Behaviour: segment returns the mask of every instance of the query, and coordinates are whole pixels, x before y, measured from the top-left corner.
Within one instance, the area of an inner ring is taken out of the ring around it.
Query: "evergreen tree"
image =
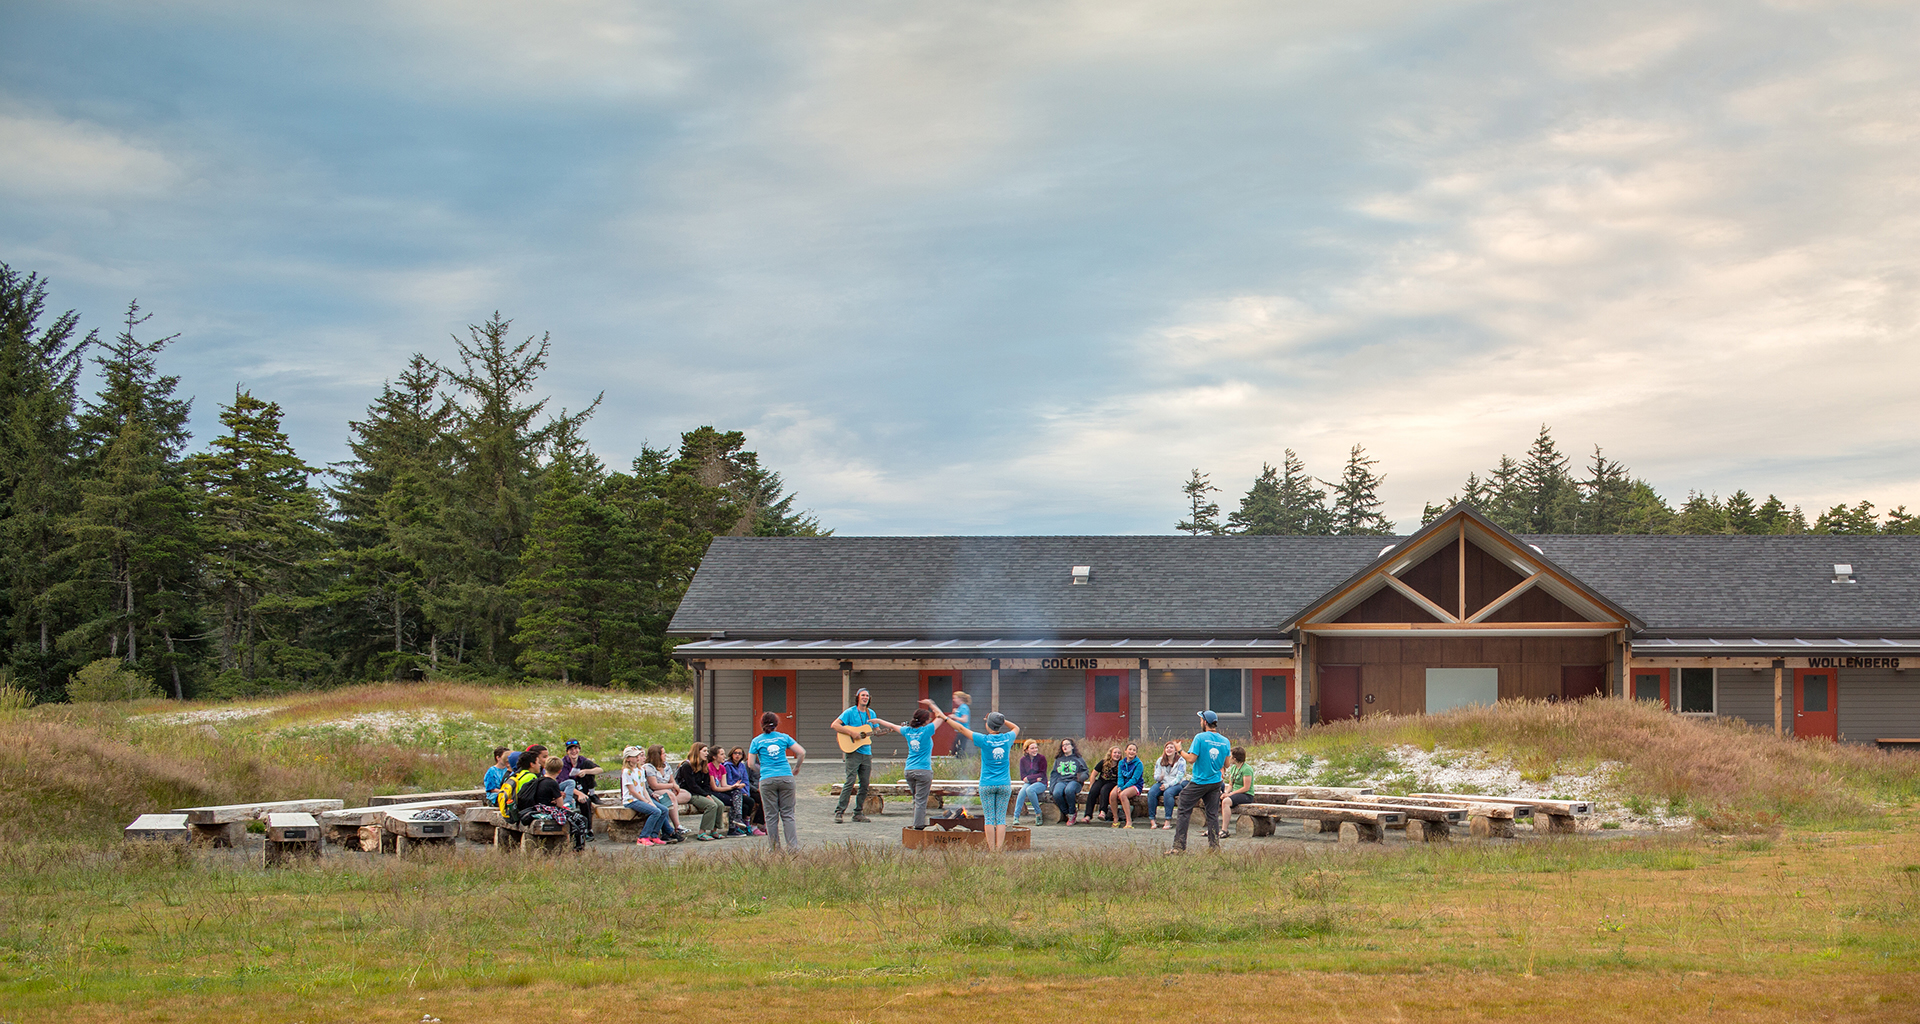
[[[1810,532],[1817,534],[1856,535],[1873,535],[1881,532],[1872,502],[1862,501],[1852,508],[1843,504],[1835,506],[1819,516]]]
[[[1903,535],[1920,534],[1920,517],[1909,513],[1903,504],[1887,512],[1886,520],[1881,529],[1882,534],[1893,535]]]
[[[37,274],[23,276],[0,262],[0,566],[4,566],[4,592],[0,592],[0,612],[5,622],[5,663],[41,700],[57,696],[61,681],[79,666],[59,660],[53,641],[64,629],[53,594],[61,581],[63,568],[54,555],[63,544],[62,521],[73,512],[75,493],[72,477],[78,440],[75,425],[77,382],[87,347],[98,341],[94,333],[76,341],[78,315],[71,310],[42,325],[47,285]]]
[[[1569,473],[1570,460],[1559,451],[1547,425],[1543,424],[1520,468],[1518,481],[1521,501],[1519,516],[1525,532],[1539,534],[1572,532],[1578,518],[1579,493]]]
[[[1220,490],[1210,483],[1208,475],[1195,468],[1182,489],[1190,505],[1189,518],[1178,523],[1175,529],[1194,535],[1220,535],[1224,532],[1218,521],[1219,505],[1207,498],[1208,494]]]
[[[215,624],[214,646],[223,692],[252,688],[264,668],[280,678],[309,676],[322,670],[326,658],[302,643],[302,616],[292,613],[306,610],[303,591],[324,541],[322,497],[308,485],[314,470],[300,459],[281,427],[282,409],[241,389],[219,415],[225,431],[212,442],[211,450],[188,459],[188,471],[202,510],[203,582]]]
[[[1723,504],[1727,532],[1735,534],[1754,534],[1763,532],[1758,512],[1753,499],[1743,488],[1734,492]]]
[[[1230,532],[1246,535],[1269,535],[1287,533],[1285,526],[1286,516],[1281,497],[1281,486],[1277,469],[1264,462],[1262,470],[1240,502],[1240,508],[1229,514],[1228,521]]]
[[[1524,533],[1530,529],[1530,505],[1523,482],[1523,471],[1521,465],[1509,456],[1503,455],[1495,469],[1491,471],[1481,490],[1482,497],[1480,507],[1488,519],[1509,532]]]
[[[1704,535],[1723,534],[1729,532],[1727,516],[1717,498],[1690,491],[1688,498],[1671,521],[1668,532],[1686,535]]]
[[[134,332],[151,317],[141,315],[137,303],[129,303],[124,329],[96,360],[103,383],[95,400],[86,403],[78,421],[82,460],[78,504],[64,524],[69,541],[59,554],[71,571],[54,593],[77,609],[76,622],[56,643],[84,662],[104,654],[137,666],[145,655],[150,675],[170,677],[176,696],[185,695],[177,658],[178,642],[187,624],[190,602],[180,596],[190,588],[199,543],[179,457],[187,442],[186,423],[192,402],[173,397],[179,378],[158,373],[157,356],[177,335],[143,343]]]
[[[1377,494],[1386,477],[1372,472],[1377,460],[1366,457],[1363,446],[1355,444],[1352,448],[1341,478],[1338,482],[1324,481],[1334,491],[1331,512],[1332,532],[1337,535],[1391,535],[1395,525],[1379,511],[1384,503]]]
[[[1646,480],[1635,479],[1628,494],[1621,532],[1629,534],[1661,534],[1668,533],[1675,514],[1672,508]]]
[[[1616,534],[1624,532],[1634,485],[1625,466],[1617,461],[1605,458],[1600,447],[1596,444],[1586,479],[1579,484],[1582,498],[1577,532],[1592,534]]]
[[[625,566],[610,566],[604,558],[605,516],[577,471],[578,452],[562,449],[545,472],[545,488],[520,558],[520,571],[511,589],[522,605],[514,641],[520,646],[519,664],[531,673],[558,678],[561,682],[592,681],[598,646],[598,614],[608,606],[604,573],[627,571]]]
[[[1316,486],[1316,478],[1307,472],[1302,459],[1291,449],[1285,449],[1279,484],[1279,501],[1282,512],[1281,525],[1285,533],[1297,535],[1330,535],[1333,529],[1332,514],[1327,502],[1327,492]]]

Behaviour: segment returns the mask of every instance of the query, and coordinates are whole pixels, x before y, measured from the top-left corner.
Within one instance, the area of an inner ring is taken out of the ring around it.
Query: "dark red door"
[[[1670,689],[1670,670],[1662,668],[1658,669],[1637,668],[1632,671],[1633,688],[1631,698],[1636,701],[1658,701],[1663,708],[1670,710],[1672,705]]]
[[[1130,733],[1128,714],[1129,692],[1127,672],[1119,670],[1089,670],[1086,674],[1086,694],[1085,735],[1090,739],[1126,739]]]
[[[1296,720],[1293,708],[1292,690],[1294,676],[1292,670],[1255,669],[1252,673],[1252,731],[1254,741],[1261,742],[1292,735],[1295,729]]]
[[[1575,700],[1587,697],[1604,695],[1606,691],[1606,666],[1562,666],[1562,677],[1561,696],[1563,700]]]
[[[960,673],[952,671],[937,672],[921,671],[920,676],[920,698],[930,699],[942,710],[950,713],[953,709],[952,695],[956,689],[961,689],[962,678]],[[943,722],[935,729],[933,750],[937,755],[945,756],[953,751],[953,734],[951,728]],[[984,716],[973,716],[976,723],[984,723]]]
[[[761,715],[766,712],[773,712],[780,717],[779,729],[790,736],[796,736],[795,708],[797,703],[797,674],[790,671],[755,671],[754,676],[754,711],[750,734],[758,734]]]
[[[1830,669],[1794,669],[1794,706],[1793,733],[1798,738],[1822,737],[1837,741],[1837,673]]]
[[[1360,717],[1360,670],[1358,666],[1321,666],[1320,671],[1320,693],[1319,712],[1321,721],[1342,721]]]

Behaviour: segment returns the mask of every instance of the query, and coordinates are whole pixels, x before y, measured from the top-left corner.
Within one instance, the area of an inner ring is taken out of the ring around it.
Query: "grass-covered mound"
[[[1612,761],[1609,783],[1617,800],[1681,808],[1705,827],[1726,831],[1780,825],[1820,828],[1873,827],[1885,820],[1885,808],[1909,806],[1920,794],[1920,756],[1857,745],[1774,737],[1772,732],[1724,719],[1694,719],[1671,714],[1654,705],[1607,698],[1570,702],[1512,701],[1429,716],[1377,716],[1313,728],[1294,741],[1253,747],[1250,758],[1314,765],[1314,782],[1345,785],[1363,778],[1388,778],[1412,789],[1417,780],[1396,775],[1394,747],[1473,752],[1484,758],[1510,763],[1525,780],[1583,773]]]
[[[298,798],[341,798],[351,807],[376,793],[477,787],[495,746],[545,742],[556,750],[565,738],[576,738],[602,764],[617,764],[619,748],[630,743],[666,743],[670,749],[683,749],[690,735],[684,697],[615,694],[563,687],[492,687],[468,684],[373,684],[257,701],[209,703],[159,701],[41,705],[0,715],[0,743],[11,755],[0,762],[0,841],[23,837],[110,841],[137,814],[193,805]]]

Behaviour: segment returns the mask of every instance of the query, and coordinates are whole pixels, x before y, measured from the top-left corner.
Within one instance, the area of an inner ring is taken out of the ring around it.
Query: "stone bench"
[[[367,798],[367,806],[374,807],[401,805],[409,805],[446,800],[467,800],[477,802],[485,800],[485,789],[477,789],[403,794],[392,794],[371,796]]]
[[[189,842],[193,836],[187,814],[181,813],[167,814],[142,814],[123,830],[123,838],[129,841]]]
[[[345,802],[338,799],[304,799],[241,804],[205,806],[175,809],[174,814],[185,814],[195,842],[231,847],[246,823],[265,820],[266,816],[276,812],[313,814],[340,809]]]
[[[451,847],[462,830],[462,820],[457,816],[453,818],[423,817],[425,811],[450,809],[423,808],[398,810],[386,815],[381,821],[380,851],[398,856],[406,854],[409,850],[427,847]]]
[[[457,814],[480,805],[478,798],[453,798],[419,801],[411,803],[336,809],[319,813],[318,818],[329,842],[334,842],[345,848],[371,851],[380,847],[383,841],[378,831],[387,817],[392,813],[436,808],[451,810]]]

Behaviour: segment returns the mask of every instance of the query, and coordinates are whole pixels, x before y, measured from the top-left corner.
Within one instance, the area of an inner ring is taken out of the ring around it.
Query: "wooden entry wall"
[[[1498,667],[1500,699],[1560,697],[1563,666],[1607,666],[1611,659],[1611,645],[1608,637],[1354,638],[1323,636],[1316,640],[1314,662],[1324,665],[1359,665],[1362,714],[1415,714],[1425,712],[1427,668]],[[1375,703],[1364,703],[1367,694],[1373,694]]]

